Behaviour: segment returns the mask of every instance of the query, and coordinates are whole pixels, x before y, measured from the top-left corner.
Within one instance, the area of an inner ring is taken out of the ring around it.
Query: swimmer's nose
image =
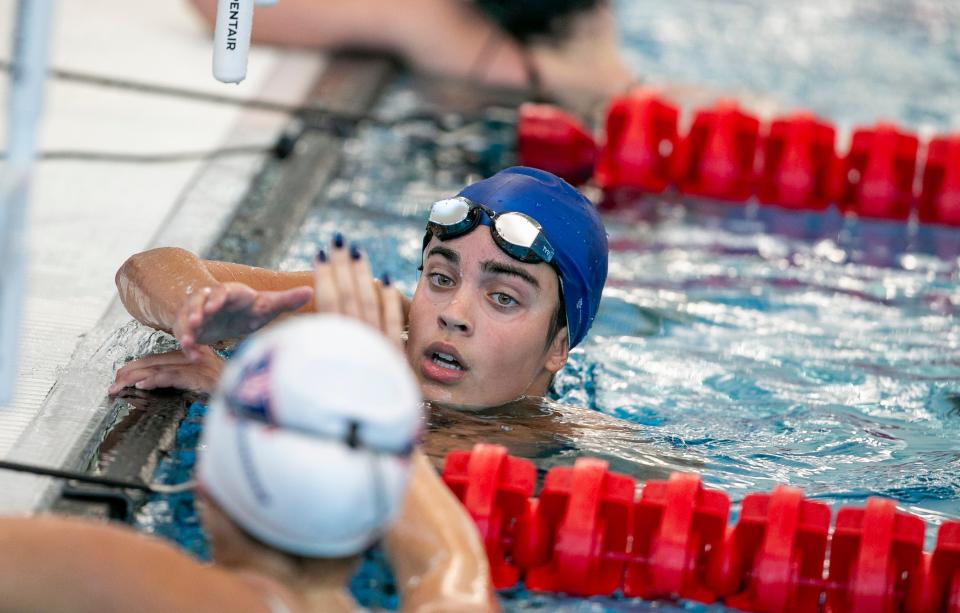
[[[473,330],[472,324],[463,305],[459,301],[455,300],[449,303],[441,312],[438,317],[438,325],[442,329],[468,336],[472,334]]]

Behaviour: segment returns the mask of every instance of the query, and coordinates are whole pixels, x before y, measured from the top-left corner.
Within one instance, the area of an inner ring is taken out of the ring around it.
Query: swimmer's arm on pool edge
[[[400,590],[402,610],[422,613],[437,611],[498,611],[499,607],[493,590],[487,558],[474,523],[452,493],[442,482],[428,459],[419,449],[413,456],[413,472],[406,499],[399,515],[385,538],[386,550]]]
[[[313,271],[295,272],[281,272],[233,263],[205,260],[184,249],[167,247],[145,251],[131,256],[119,269],[115,278],[120,298],[130,315],[145,325],[176,334],[182,343],[181,332],[198,326],[199,322],[188,321],[189,310],[187,303],[191,298],[202,305],[204,301],[224,300],[222,288],[243,294],[243,285],[254,291],[240,297],[249,301],[236,312],[247,320],[233,321],[235,328],[247,333],[253,330],[251,318],[261,320],[260,325],[284,313],[293,311],[306,312],[314,310],[312,287],[315,281]],[[201,339],[206,343],[232,338],[239,334],[230,334],[221,338]],[[403,296],[403,309],[405,315],[409,308],[409,299]],[[205,308],[207,316],[217,309]],[[210,288],[211,293],[204,297],[205,288]],[[223,302],[211,306],[222,308]]]
[[[121,301],[134,318],[148,326],[169,332],[174,331],[178,317],[188,298],[208,288],[213,289],[225,283],[240,283],[258,291],[281,291],[311,286],[313,282],[311,273],[283,273],[244,265],[204,260],[183,248],[164,247],[137,253],[126,260],[116,274],[115,279]],[[312,308],[312,300],[300,301],[299,309],[306,310]]]
[[[138,534],[128,527],[50,515],[27,518],[0,517],[0,610],[7,611],[159,611],[267,611],[268,602],[260,590],[237,576],[214,565],[202,564],[160,539]]]

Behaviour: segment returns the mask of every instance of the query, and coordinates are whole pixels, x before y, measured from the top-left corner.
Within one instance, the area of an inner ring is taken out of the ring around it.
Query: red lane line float
[[[760,202],[793,209],[824,209],[835,200],[834,179],[839,161],[835,151],[835,130],[833,126],[807,113],[798,114],[773,121],[761,147],[761,162],[756,181],[756,192]]]
[[[829,579],[831,585],[827,591],[827,610],[831,613],[864,612],[891,612],[900,610],[905,599],[907,580],[919,574],[925,527],[923,520],[918,517],[897,511],[895,501],[870,497],[865,508],[842,508],[838,512],[831,544]]]
[[[919,216],[921,221],[956,226],[960,226],[960,134],[933,139],[928,146],[921,191],[919,198]]]
[[[511,545],[511,555],[515,565],[522,570],[546,565],[550,560],[553,547],[553,535],[548,532],[548,526],[541,520],[538,498],[532,498],[529,502],[527,512],[518,518],[513,541]]]
[[[549,171],[559,176],[574,185],[579,185],[590,179],[593,174],[597,153],[597,146],[592,136],[578,119],[552,105],[527,103],[520,106],[517,133],[517,147],[521,164]]]
[[[671,160],[679,142],[678,125],[679,112],[676,107],[660,99],[653,93],[640,90],[629,95],[616,98],[612,101],[606,120],[606,139],[600,151],[595,177],[601,188],[610,189],[627,187],[655,193],[662,192],[671,182]]]
[[[830,123],[803,112],[774,120],[761,140],[759,119],[741,110],[734,101],[720,101],[712,108],[697,111],[688,134],[682,138],[678,131],[679,108],[660,98],[654,90],[638,90],[612,100],[607,116],[605,140],[599,150],[592,135],[577,118],[554,106],[542,104],[521,105],[518,123],[518,153],[522,164],[549,170],[578,186],[593,176],[606,195],[602,205],[616,208],[636,201],[632,190],[659,194],[673,184],[681,193],[743,203],[755,194],[762,203],[794,209],[822,210],[835,202],[842,211],[866,218],[905,221],[917,207],[920,221],[960,227],[960,134],[933,138],[927,147],[922,177],[917,181],[919,142],[917,136],[886,122],[854,130],[848,154],[840,157],[836,151],[836,130]]]
[[[532,462],[508,456],[504,447],[497,445],[477,444],[471,452],[460,451],[452,452],[447,456],[442,476],[443,480],[464,505],[477,525],[489,559],[493,584],[499,589],[513,586],[519,578],[518,569],[506,559],[507,553],[504,544],[510,540],[517,521],[528,512],[529,498],[533,493],[537,473]]]
[[[648,598],[681,597],[707,602],[715,601],[715,594],[705,583],[702,571],[710,557],[709,550],[716,551],[722,541],[726,527],[730,503],[725,493],[704,488],[698,475],[674,472],[668,481],[648,481],[634,510],[633,543],[631,557],[637,559],[629,564],[624,585],[624,595]]]
[[[707,570],[708,582],[728,605],[748,611],[769,612],[790,611],[794,612],[817,611],[822,590],[822,575],[831,516],[827,504],[805,500],[800,489],[778,485],[771,494],[749,494],[744,498],[738,523],[731,530]]]
[[[525,584],[531,590],[558,592],[584,596],[611,593],[620,587],[629,538],[630,519],[635,491],[635,481],[629,477],[609,472],[605,461],[590,458],[577,459],[574,468],[553,468],[548,472],[539,499],[537,521],[543,526],[542,533],[551,535],[551,555],[545,564],[528,569]]]
[[[689,133],[680,143],[674,159],[674,176],[677,186],[683,193],[731,201],[746,201],[753,193],[754,164],[759,136],[759,120],[741,111],[734,101],[721,101],[712,109],[699,111],[696,115]]]
[[[923,554],[925,524],[920,517],[897,511],[894,501],[870,497],[865,508],[841,508],[837,514],[830,545],[828,578],[823,577],[831,514],[828,505],[805,499],[799,489],[778,485],[772,493],[755,493],[745,496],[737,524],[726,529],[730,503],[726,493],[704,488],[700,476],[675,472],[668,481],[648,481],[635,502],[635,480],[609,471],[606,461],[580,457],[574,467],[549,470],[539,499],[532,498],[535,475],[533,463],[508,456],[502,446],[479,444],[470,452],[450,452],[442,476],[471,514],[484,541],[496,588],[511,587],[523,572],[528,589],[585,596],[611,594],[621,588],[625,596],[681,598],[710,602],[720,599],[727,605],[749,611],[818,611],[824,592],[826,613],[858,612],[960,613],[960,519],[943,523],[933,553]]]
[[[903,131],[891,124],[879,123],[873,128],[862,128],[854,132],[850,150],[840,166],[838,203],[844,212],[852,212],[861,217],[895,220],[904,220],[908,218],[913,204],[913,187],[919,143],[916,136]]]
[[[951,613],[960,613],[960,520],[946,522],[940,526],[936,547],[933,553],[924,555],[921,578],[911,582],[905,608],[908,613],[934,613],[938,611],[947,611]]]

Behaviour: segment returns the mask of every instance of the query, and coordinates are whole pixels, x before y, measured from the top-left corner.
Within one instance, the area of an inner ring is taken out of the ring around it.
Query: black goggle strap
[[[236,418],[259,423],[266,426],[298,433],[309,438],[329,440],[340,442],[351,449],[360,449],[379,454],[392,455],[400,457],[408,457],[412,454],[417,442],[415,438],[397,446],[391,445],[378,445],[364,440],[362,435],[363,423],[356,420],[346,420],[346,431],[342,434],[327,433],[304,429],[288,425],[279,426],[274,420],[270,419],[270,412],[261,411],[258,407],[250,407],[227,396],[226,405],[232,416]]]

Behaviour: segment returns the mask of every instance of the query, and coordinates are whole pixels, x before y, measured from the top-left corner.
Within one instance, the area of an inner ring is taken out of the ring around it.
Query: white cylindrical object
[[[256,6],[273,6],[278,3],[276,2],[279,0],[256,0]]]
[[[218,0],[218,4],[214,35],[213,72],[216,79],[226,83],[238,83],[245,78],[251,38],[254,4],[256,0]]]

